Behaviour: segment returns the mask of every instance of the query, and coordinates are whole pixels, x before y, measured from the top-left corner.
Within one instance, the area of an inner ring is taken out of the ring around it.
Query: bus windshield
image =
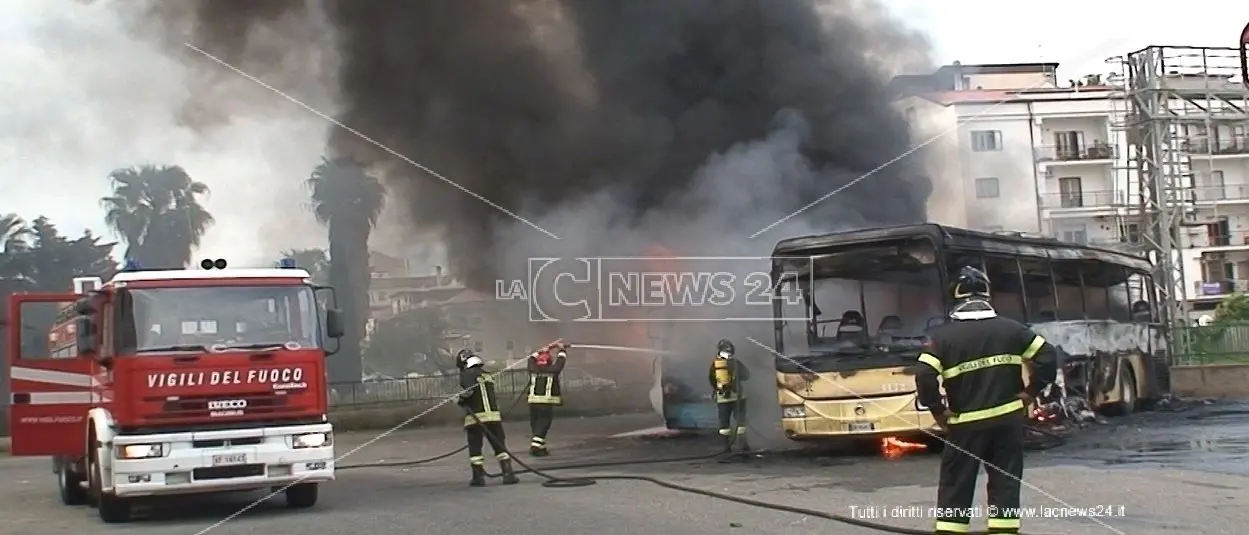
[[[305,286],[230,286],[220,287],[133,289],[123,292],[119,321],[122,352],[145,353],[179,351],[220,351],[234,349],[259,349],[280,347],[307,348],[319,347],[318,315],[313,290]]]
[[[928,326],[942,320],[944,307],[935,246],[926,237],[851,245],[820,250],[810,261],[810,273],[803,273],[796,279],[805,303],[789,305],[778,316],[784,318],[777,342],[787,355],[867,357],[898,352],[914,353],[922,345],[924,333]]]

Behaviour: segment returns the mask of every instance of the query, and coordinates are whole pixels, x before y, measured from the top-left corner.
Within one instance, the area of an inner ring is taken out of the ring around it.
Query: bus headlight
[[[782,407],[782,418],[806,418],[805,406],[798,405],[800,406],[786,406]]]
[[[163,444],[133,444],[119,447],[116,451],[118,459],[135,459],[154,458],[163,456]]]
[[[313,448],[322,447],[330,444],[331,439],[329,433],[309,433],[311,434],[297,435],[293,437],[293,448]]]

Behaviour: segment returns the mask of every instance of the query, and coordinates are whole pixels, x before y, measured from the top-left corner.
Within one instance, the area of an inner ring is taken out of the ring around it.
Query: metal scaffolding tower
[[[1210,48],[1153,46],[1131,53],[1122,59],[1124,112],[1120,125],[1127,136],[1127,166],[1123,168],[1128,194],[1136,198],[1134,212],[1147,250],[1155,266],[1154,278],[1163,322],[1173,326],[1189,324],[1189,307],[1185,294],[1194,291],[1185,276],[1183,249],[1192,245],[1187,236],[1196,222],[1196,203],[1202,199],[1198,192],[1212,186],[1203,182],[1216,156],[1239,152],[1249,146],[1244,129],[1249,123],[1249,95],[1241,81],[1239,49],[1235,48]],[[1188,341],[1169,336],[1172,356],[1185,353]],[[1194,162],[1200,170],[1194,174]]]

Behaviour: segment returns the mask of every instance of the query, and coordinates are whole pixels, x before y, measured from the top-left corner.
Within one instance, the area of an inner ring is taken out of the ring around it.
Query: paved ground
[[[548,489],[538,486],[538,477],[526,474],[518,487],[467,488],[464,454],[414,469],[355,469],[341,472],[339,481],[324,487],[320,506],[310,511],[287,512],[278,498],[215,528],[213,534],[320,534],[385,532],[447,534],[506,532],[536,535],[670,533],[759,533],[864,535],[875,531],[839,526],[822,519],[759,509],[669,490],[648,483],[607,481],[584,489]],[[1076,534],[1243,534],[1249,522],[1249,467],[1244,462],[1249,431],[1249,405],[1212,405],[1185,412],[1139,416],[1085,432],[1064,447],[1030,455],[1025,503],[1055,510],[1067,506],[1104,509],[1102,524],[1078,518],[1024,520],[1027,533]],[[935,490],[936,455],[915,455],[891,462],[872,455],[827,456],[807,452],[772,456],[746,464],[691,462],[610,468],[595,473],[631,473],[754,499],[850,515],[852,508],[883,507],[881,522],[927,529],[930,518],[897,518],[892,507],[931,506]],[[59,506],[47,461],[0,457],[0,534],[111,532],[196,535],[255,500],[256,494],[178,500],[154,505],[144,519],[123,527],[101,525],[91,509]],[[662,458],[711,450],[701,439],[606,438],[617,433],[655,425],[654,417],[639,416],[557,422],[557,455],[541,464],[593,459]],[[348,457],[343,464],[432,456],[459,446],[459,433],[452,429],[397,433]],[[347,434],[338,440],[344,452],[369,437]],[[513,446],[523,446],[522,429],[512,429]]]

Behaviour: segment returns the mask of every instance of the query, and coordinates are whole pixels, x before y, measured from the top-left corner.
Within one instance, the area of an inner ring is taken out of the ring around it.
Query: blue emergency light
[[[295,259],[287,257],[285,258],[281,258],[278,262],[278,267],[284,269],[296,269],[297,265]]]
[[[140,271],[142,268],[136,260],[132,259],[126,259],[120,271],[129,272]]]

